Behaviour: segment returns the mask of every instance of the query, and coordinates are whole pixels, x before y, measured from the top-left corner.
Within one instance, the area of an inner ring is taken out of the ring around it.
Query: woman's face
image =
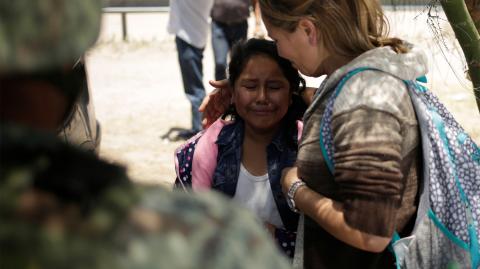
[[[313,25],[313,23],[308,25],[307,20],[302,20],[296,28],[294,32],[288,32],[280,28],[271,25],[268,21],[264,21],[268,34],[276,43],[279,55],[291,61],[294,67],[298,69],[302,74],[313,77],[318,77],[324,74],[322,64],[329,55],[327,51],[317,39],[318,31]]]
[[[291,102],[290,84],[283,74],[278,64],[272,59],[265,55],[254,55],[249,59],[237,80],[235,81],[233,99],[237,112],[241,118],[245,121],[246,127],[254,131],[263,133],[268,132],[275,132],[279,126],[282,119],[285,115]]]

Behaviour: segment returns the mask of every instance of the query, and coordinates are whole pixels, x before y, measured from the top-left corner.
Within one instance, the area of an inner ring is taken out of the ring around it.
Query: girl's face
[[[253,55],[248,61],[239,77],[235,82],[234,87],[233,101],[238,114],[245,121],[246,127],[254,131],[263,133],[268,132],[276,132],[282,119],[286,114],[291,101],[290,85],[288,81],[284,76],[278,64],[267,55]]]
[[[329,53],[318,39],[318,32],[315,26],[309,21],[303,18],[298,24],[294,32],[288,32],[280,28],[271,25],[268,21],[264,21],[268,34],[276,43],[279,55],[291,61],[294,67],[298,69],[302,74],[313,77],[318,77],[325,74],[323,64],[328,57]]]

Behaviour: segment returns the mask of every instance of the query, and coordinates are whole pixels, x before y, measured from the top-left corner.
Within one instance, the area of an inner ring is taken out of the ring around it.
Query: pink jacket
[[[218,119],[207,129],[201,132],[187,141],[187,142],[178,148],[175,152],[183,150],[190,150],[189,146],[193,143],[196,143],[194,154],[191,155],[187,158],[192,158],[191,176],[192,188],[195,191],[209,190],[211,188],[213,176],[217,163],[218,148],[216,144],[217,138],[224,126],[232,123],[233,122],[220,119]],[[303,123],[301,121],[297,121],[297,127],[299,140],[300,140],[303,127]],[[177,177],[180,178],[180,169],[186,169],[179,167],[179,163],[175,154],[175,166]]]

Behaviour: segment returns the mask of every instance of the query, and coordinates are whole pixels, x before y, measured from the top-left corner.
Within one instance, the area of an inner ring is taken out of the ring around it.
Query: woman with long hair
[[[423,52],[416,47],[400,39],[388,36],[388,25],[379,1],[373,0],[259,0],[263,20],[269,35],[276,43],[279,55],[289,60],[303,74],[314,77],[327,76],[316,91],[304,116],[304,126],[295,166],[284,170],[282,181],[283,191],[293,209],[305,214],[304,231],[303,262],[304,268],[395,268],[395,258],[387,248],[395,231],[401,236],[408,235],[412,230],[417,204],[418,185],[421,180],[421,150],[418,124],[407,88],[403,80],[414,80],[427,74],[427,60]],[[324,156],[326,146],[321,143],[321,138],[326,136],[331,140],[333,174]],[[329,131],[324,131],[322,123],[327,110],[330,114]],[[342,88],[331,104],[326,104],[339,84]],[[350,73],[360,67],[369,69],[355,74]],[[212,103],[219,103],[213,97],[222,95],[211,95]],[[348,74],[350,79],[341,81]]]

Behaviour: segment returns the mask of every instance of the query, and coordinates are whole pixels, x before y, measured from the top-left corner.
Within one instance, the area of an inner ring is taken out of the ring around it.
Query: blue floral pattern
[[[480,165],[474,158],[480,151],[478,147],[435,95],[416,82],[408,82],[411,92],[425,104],[428,104],[429,113],[428,128],[428,136],[431,146],[428,160],[432,161],[428,167],[430,178],[430,205],[437,218],[457,237],[469,244],[471,236],[468,229],[469,224],[473,223],[479,232],[480,206]],[[477,240],[480,240],[480,233],[477,232]],[[471,213],[472,219],[468,219]]]

